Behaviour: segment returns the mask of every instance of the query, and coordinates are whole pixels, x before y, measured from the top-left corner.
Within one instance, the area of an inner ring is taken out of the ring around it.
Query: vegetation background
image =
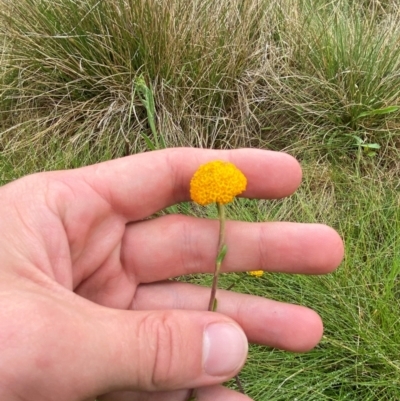
[[[310,306],[320,313],[326,326],[322,344],[307,354],[297,355],[254,345],[240,378],[248,394],[258,401],[400,400],[400,183],[400,3],[396,0],[85,0],[0,0],[0,185],[29,173],[53,169],[74,168],[108,159],[164,147],[187,146],[210,148],[259,147],[289,152],[302,162],[305,180],[296,195],[280,201],[252,201],[240,199],[229,207],[229,218],[251,221],[282,220],[326,223],[336,228],[345,240],[346,258],[337,272],[324,277],[265,274],[261,279],[241,274],[223,275],[222,287],[235,283],[235,290]],[[185,202],[162,213],[185,213],[215,217],[214,209],[195,209]],[[209,276],[194,276],[187,279],[209,286]]]

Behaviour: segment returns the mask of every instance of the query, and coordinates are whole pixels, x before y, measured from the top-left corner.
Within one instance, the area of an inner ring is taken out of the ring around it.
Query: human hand
[[[189,199],[189,180],[200,164],[215,159],[231,161],[247,176],[248,186],[243,196],[254,198],[279,198],[291,194],[301,182],[301,171],[297,162],[287,154],[250,149],[223,151],[192,149],[169,149],[124,158],[74,170],[43,173],[28,176],[0,188],[0,400],[77,401],[97,399],[111,401],[184,401],[190,388],[199,388],[197,401],[246,401],[248,397],[224,388],[219,384],[238,373],[247,356],[247,340],[292,351],[306,351],[317,344],[322,334],[322,323],[317,314],[305,307],[281,303],[249,295],[218,290],[218,312],[206,312],[210,289],[166,280],[180,275],[213,272],[218,232],[218,222],[179,215],[170,215],[153,219],[145,219],[163,208]],[[227,222],[226,240],[229,250],[223,265],[224,271],[259,270],[314,274],[327,273],[337,267],[343,256],[343,244],[335,231],[323,225],[284,223],[261,223]]]

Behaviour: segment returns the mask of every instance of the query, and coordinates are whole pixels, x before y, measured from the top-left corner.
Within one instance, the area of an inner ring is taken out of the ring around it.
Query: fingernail
[[[213,323],[206,327],[203,342],[203,357],[204,369],[206,373],[212,376],[225,376],[236,373],[243,365],[247,357],[248,345],[247,339],[243,332],[236,325],[227,323]]]

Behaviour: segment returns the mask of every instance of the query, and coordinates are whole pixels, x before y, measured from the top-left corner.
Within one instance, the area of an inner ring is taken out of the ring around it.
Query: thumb
[[[99,349],[95,353],[97,361],[91,361],[90,367],[96,366],[97,395],[117,390],[135,390],[154,391],[201,387],[223,382],[238,373],[246,360],[248,347],[247,338],[239,325],[226,316],[213,312],[182,311],[178,310],[158,311],[120,311],[107,309],[101,316],[101,320],[91,326],[94,331],[92,338],[97,340],[90,345]]]

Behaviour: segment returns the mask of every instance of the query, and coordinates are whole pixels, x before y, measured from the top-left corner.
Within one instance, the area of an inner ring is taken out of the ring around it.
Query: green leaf
[[[370,143],[372,144],[366,143],[365,143],[361,145],[363,148],[374,149],[379,149],[382,147],[379,144],[375,143]]]
[[[384,115],[396,112],[400,109],[400,106],[389,106],[385,108],[377,109],[360,113],[357,117],[358,118],[368,117],[376,115]]]
[[[357,146],[362,146],[362,145],[364,142],[365,141],[358,136],[356,135],[347,135],[349,136],[354,139],[355,139],[356,143],[357,141]]]
[[[155,145],[151,140],[145,133],[141,132],[142,137],[144,138],[148,148],[151,150],[155,150],[157,149]]]

